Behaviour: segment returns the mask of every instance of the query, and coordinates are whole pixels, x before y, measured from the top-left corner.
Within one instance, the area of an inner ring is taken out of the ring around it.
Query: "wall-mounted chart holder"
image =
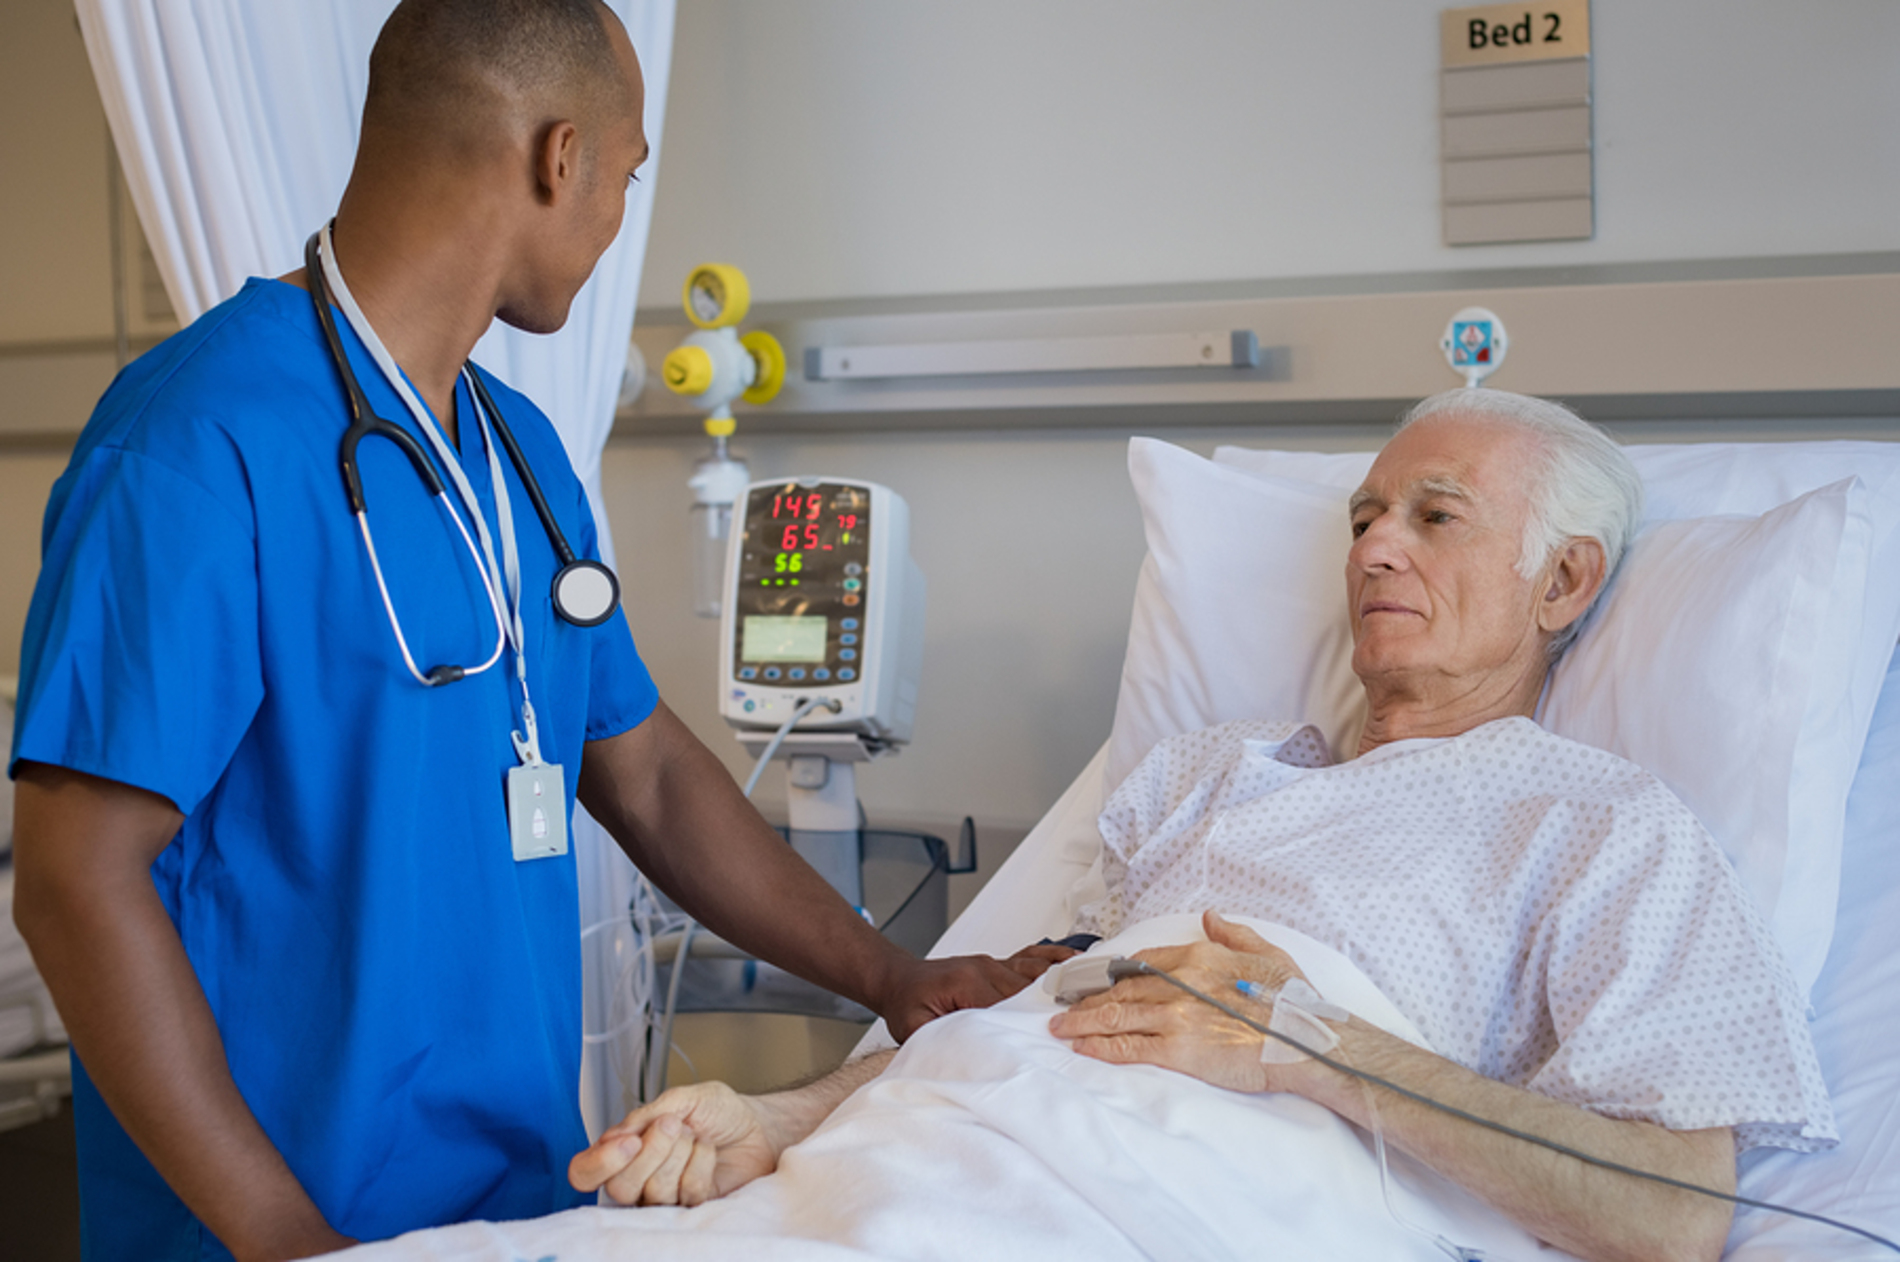
[[[1443,233],[1447,245],[1459,245],[1591,238],[1594,231],[1592,88],[1588,0],[1546,0],[1532,4],[1496,4],[1441,12],[1441,161]]]

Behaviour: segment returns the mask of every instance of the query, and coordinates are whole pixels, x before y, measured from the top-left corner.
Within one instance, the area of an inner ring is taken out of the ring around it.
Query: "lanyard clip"
[[[532,704],[524,697],[522,708],[523,726],[526,735],[521,731],[511,731],[511,739],[522,765],[532,767],[542,766],[543,762],[538,741],[538,733]]]

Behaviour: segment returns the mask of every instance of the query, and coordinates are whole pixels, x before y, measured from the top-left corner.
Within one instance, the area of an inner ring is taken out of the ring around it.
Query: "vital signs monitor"
[[[775,729],[806,701],[823,698],[838,704],[817,709],[799,722],[796,731],[854,734],[874,750],[906,743],[912,734],[921,664],[925,581],[909,550],[909,509],[903,498],[880,484],[831,477],[752,482],[736,507],[721,628],[722,714],[738,729]]]

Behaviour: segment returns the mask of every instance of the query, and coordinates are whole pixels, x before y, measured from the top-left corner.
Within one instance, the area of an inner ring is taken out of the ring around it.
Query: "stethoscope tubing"
[[[398,444],[429,491],[454,520],[484,578],[492,606],[497,601],[488,569],[475,554],[465,526],[447,503],[445,484],[419,441],[408,430],[375,414],[350,365],[331,308],[334,297],[322,264],[320,231],[309,238],[305,251],[306,270],[322,334],[343,383],[353,420],[340,445],[339,462],[352,514],[357,515],[374,563],[375,557],[366,517],[366,499],[355,454],[362,438],[373,434]],[[620,589],[613,572],[597,561],[577,558],[513,432],[474,365],[466,365],[464,372],[480,410],[492,424],[492,430],[507,455],[544,528],[559,564],[550,585],[550,598],[559,616],[583,628],[607,621],[619,607]],[[477,669],[438,667],[424,674],[413,665],[398,625],[397,637],[412,674],[430,685],[448,682],[488,668],[499,654]],[[386,606],[390,600],[378,566],[377,578]]]

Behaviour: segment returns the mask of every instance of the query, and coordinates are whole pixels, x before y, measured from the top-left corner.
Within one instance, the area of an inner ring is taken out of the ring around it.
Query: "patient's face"
[[[1353,501],[1347,587],[1354,642],[1353,669],[1370,688],[1391,687],[1424,700],[1453,703],[1521,685],[1531,670],[1543,674],[1544,642],[1534,619],[1535,585],[1516,573],[1529,506],[1527,490],[1536,468],[1535,439],[1516,427],[1485,419],[1448,416],[1420,422],[1398,433],[1380,454]]]

